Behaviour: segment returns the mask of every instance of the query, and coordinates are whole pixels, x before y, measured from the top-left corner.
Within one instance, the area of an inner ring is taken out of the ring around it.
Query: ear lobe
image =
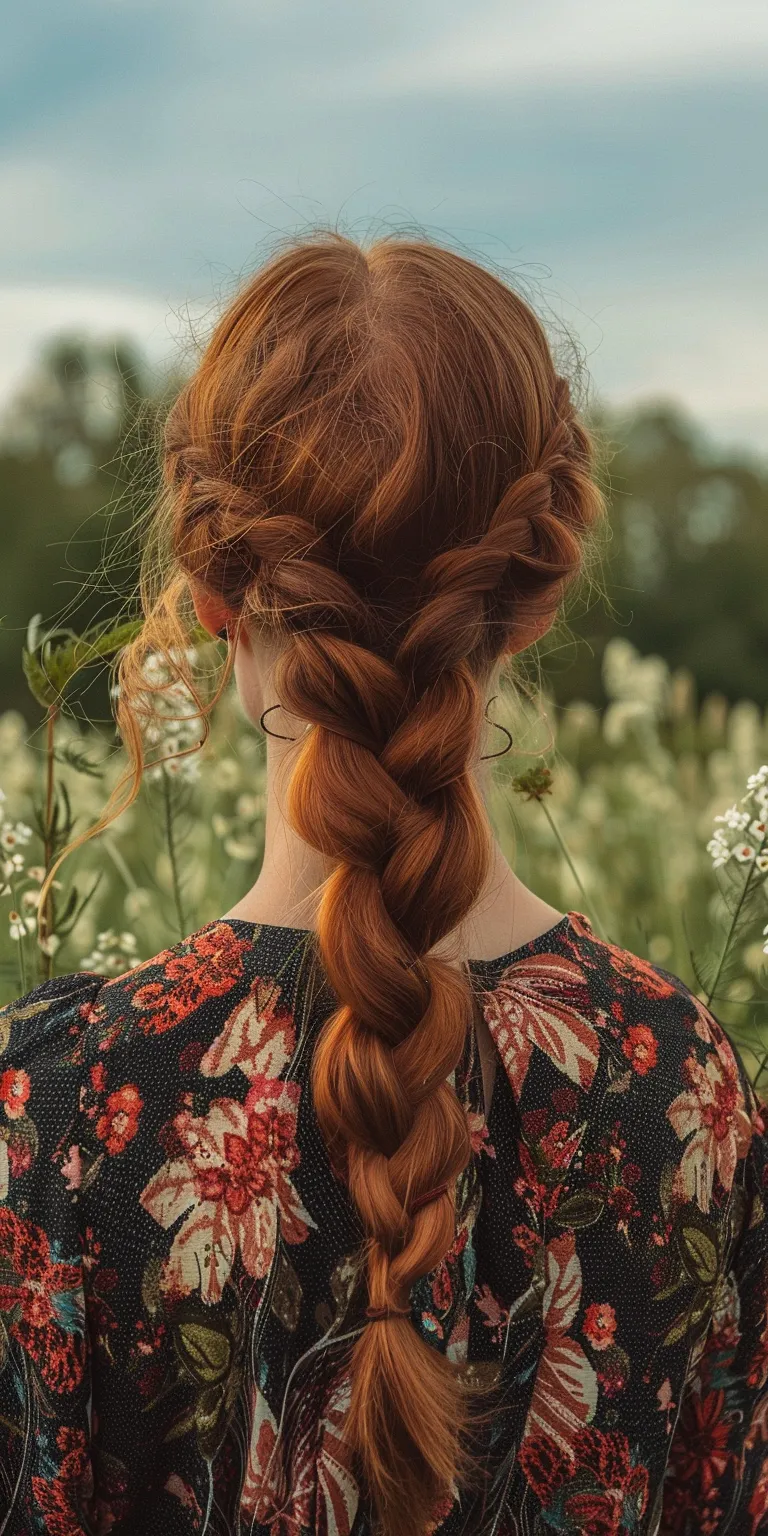
[[[226,623],[234,617],[228,608],[220,599],[216,599],[198,588],[191,587],[191,594],[196,614],[201,626],[214,636],[226,639]]]

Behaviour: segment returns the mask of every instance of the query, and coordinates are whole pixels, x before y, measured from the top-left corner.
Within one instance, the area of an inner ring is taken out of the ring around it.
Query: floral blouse
[[[343,1438],[350,1350],[364,1319],[359,1220],[342,1181],[331,1170],[311,1105],[312,1042],[334,1002],[310,931],[219,919],[116,980],[81,972],[47,981],[0,1012],[0,1525],[1,1536],[113,1534],[117,1536],[369,1536],[370,1516]],[[469,972],[501,1060],[487,1114],[474,1030],[454,1079],[472,1126],[473,1158],[458,1184],[456,1238],[440,1266],[412,1289],[413,1327],[495,1396],[479,1447],[485,1477],[433,1512],[438,1536],[595,1535],[765,1536],[768,1530],[768,1137],[744,1072],[718,1022],[677,977],[597,937],[583,913],[569,912],[548,932],[494,961],[470,962]]]

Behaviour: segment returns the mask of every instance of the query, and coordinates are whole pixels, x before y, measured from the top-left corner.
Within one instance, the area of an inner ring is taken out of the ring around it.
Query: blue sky
[[[763,0],[461,0],[389,0],[384,7],[337,0],[78,0],[66,7],[44,0],[5,16],[0,96],[0,399],[13,390],[42,335],[65,326],[133,332],[159,363],[188,342],[190,316],[198,335],[238,278],[268,253],[271,239],[314,221],[338,222],[358,236],[413,225],[505,267],[554,327],[576,336],[596,392],[619,404],[663,395],[678,399],[721,438],[768,449],[768,371],[765,367],[768,103],[768,7]]]

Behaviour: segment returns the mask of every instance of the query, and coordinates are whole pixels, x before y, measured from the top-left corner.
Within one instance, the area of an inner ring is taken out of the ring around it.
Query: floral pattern
[[[85,971],[45,982],[0,1014],[0,1523],[6,1536],[143,1536],[155,1531],[182,1536],[372,1536],[371,1512],[344,1435],[351,1344],[364,1321],[360,1220],[326,1152],[312,1107],[312,1044],[333,1002],[310,933],[223,918],[117,979]],[[454,1080],[467,1116],[473,1156],[456,1186],[456,1234],[449,1252],[411,1292],[413,1327],[496,1397],[476,1441],[480,1475],[470,1491],[447,1494],[431,1517],[433,1536],[768,1536],[768,1137],[738,1055],[712,1013],[678,978],[597,937],[585,916],[575,911],[518,951],[468,968],[501,1062],[488,1108],[474,1030]]]

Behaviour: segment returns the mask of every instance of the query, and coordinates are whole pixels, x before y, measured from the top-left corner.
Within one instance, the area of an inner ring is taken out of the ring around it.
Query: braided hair
[[[286,813],[301,838],[332,861],[316,917],[319,949],[337,1003],[316,1042],[312,1081],[316,1113],[334,1166],[343,1172],[366,1234],[367,1311],[351,1357],[351,1402],[345,1428],[385,1536],[422,1536],[441,1498],[468,1473],[468,1392],[455,1366],[411,1326],[411,1287],[439,1264],[454,1239],[454,1185],[471,1154],[468,1120],[449,1079],[461,1057],[472,1006],[468,977],[433,950],[470,913],[489,872],[492,834],[473,772],[483,721],[483,686],[494,665],[550,626],[583,559],[603,505],[592,475],[592,449],[536,316],[508,285],[469,259],[427,241],[387,235],[366,249],[335,231],[289,241],[234,297],[166,421],[164,489],[156,524],[173,564],[159,591],[144,587],[146,624],[121,662],[119,719],[128,750],[140,764],[141,741],[131,705],[146,684],[141,665],[148,649],[163,649],[184,670],[185,596],[194,586],[221,600],[240,623],[265,627],[282,639],[274,685],[281,704],[310,725],[296,746]]]

